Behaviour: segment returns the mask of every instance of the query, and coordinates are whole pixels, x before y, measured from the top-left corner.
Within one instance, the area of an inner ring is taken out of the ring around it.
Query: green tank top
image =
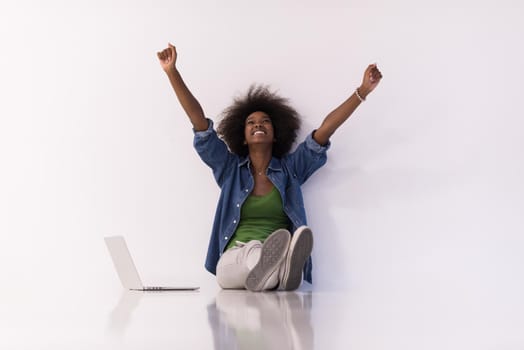
[[[274,231],[281,228],[289,229],[289,220],[283,209],[282,201],[279,193],[275,186],[269,194],[262,196],[258,196],[250,195],[243,204],[241,210],[240,222],[233,236],[226,247],[228,249],[236,245],[236,241],[247,243],[252,240],[258,240],[262,242]]]

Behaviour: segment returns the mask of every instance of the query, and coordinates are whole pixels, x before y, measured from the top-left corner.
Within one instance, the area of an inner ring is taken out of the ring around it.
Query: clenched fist
[[[163,70],[167,73],[174,70],[175,68],[176,61],[177,57],[176,47],[169,43],[167,48],[160,52],[156,52],[161,66]]]

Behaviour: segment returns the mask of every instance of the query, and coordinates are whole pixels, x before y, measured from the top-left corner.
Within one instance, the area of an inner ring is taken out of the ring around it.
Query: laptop
[[[141,280],[125,241],[123,236],[112,236],[108,237],[104,237],[104,239],[121,282],[124,288],[131,290],[146,291],[191,291],[198,290],[199,286],[191,286],[189,285],[173,287],[175,286],[144,286]]]

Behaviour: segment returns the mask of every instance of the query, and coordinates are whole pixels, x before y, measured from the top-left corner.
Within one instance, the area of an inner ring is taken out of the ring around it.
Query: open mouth
[[[253,135],[266,135],[266,132],[264,131],[258,130],[254,132],[253,131]]]

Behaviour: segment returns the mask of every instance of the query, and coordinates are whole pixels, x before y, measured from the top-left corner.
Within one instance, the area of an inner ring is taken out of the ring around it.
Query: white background
[[[3,1],[0,7],[0,268],[2,281],[0,307],[4,326],[16,321],[17,312],[36,305],[46,315],[56,308],[74,314],[76,301],[88,299],[95,304],[120,287],[102,239],[106,235],[123,234],[146,282],[191,281],[205,289],[216,288],[214,277],[202,268],[219,191],[208,168],[201,162],[192,147],[192,130],[155,56],[170,41],[178,47],[180,72],[210,118],[218,122],[221,111],[253,82],[269,84],[290,100],[304,118],[301,139],[358,87],[367,64],[377,62],[384,76],[382,83],[333,137],[328,163],[303,186],[310,225],[315,232],[314,273],[315,291],[349,291],[372,287],[394,293],[406,289],[422,298],[429,294],[438,305],[456,297],[468,308],[490,308],[503,319],[511,309],[524,313],[524,205],[523,108],[522,103],[524,8],[520,1],[282,1],[247,2],[243,1]],[[523,329],[523,317],[511,322],[515,329]],[[35,293],[34,286],[59,286]]]

